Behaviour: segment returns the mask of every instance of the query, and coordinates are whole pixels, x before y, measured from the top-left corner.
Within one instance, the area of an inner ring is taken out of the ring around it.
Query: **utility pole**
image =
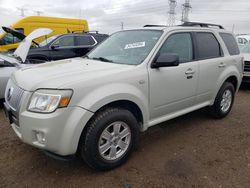
[[[20,12],[21,14],[20,15],[21,17],[25,17],[25,11],[28,9],[21,8],[17,8]]]
[[[44,12],[40,11],[36,10],[37,11],[33,11],[38,15],[36,16],[42,16],[40,15]]]
[[[124,30],[124,22],[121,22],[121,30]]]
[[[191,3],[190,5],[190,0],[185,0],[185,2],[182,6],[182,20],[181,20],[184,24],[184,22],[188,22],[189,20],[189,13],[192,8]]]
[[[234,33],[235,29],[235,24],[233,24],[232,29],[232,33]]]
[[[167,25],[171,26],[175,25],[175,17],[176,13],[175,11],[177,4],[176,0],[169,0],[169,10],[168,15],[169,15],[168,19],[168,23]]]

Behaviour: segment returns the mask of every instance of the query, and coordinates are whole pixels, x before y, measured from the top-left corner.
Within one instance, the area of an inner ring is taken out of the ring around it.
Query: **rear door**
[[[93,36],[89,35],[77,35],[79,36],[75,36],[76,40],[76,52],[78,56],[83,56],[89,52],[91,50],[92,50],[97,43],[96,39]]]
[[[201,104],[199,103],[207,102],[211,100],[213,96],[215,91],[216,85],[221,74],[227,65],[226,64],[222,50],[221,46],[214,33],[210,32],[196,32],[195,35],[197,54],[196,60],[197,58],[199,65],[199,75],[198,84],[197,97],[196,104]]]

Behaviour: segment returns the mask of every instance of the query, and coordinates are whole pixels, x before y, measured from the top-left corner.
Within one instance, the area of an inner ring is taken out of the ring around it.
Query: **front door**
[[[194,53],[192,37],[191,33],[185,32],[180,33],[175,33],[170,35],[166,40],[162,46],[158,53],[174,53],[178,55],[180,59],[180,65],[173,67],[164,67],[156,69],[151,68],[149,69],[150,89],[150,103],[151,115],[150,119],[153,120],[156,118],[162,117],[185,109],[194,105],[194,100],[196,96],[196,92],[198,76],[198,65],[196,61],[193,61],[194,57]]]
[[[77,56],[75,50],[75,39],[73,35],[71,36],[63,36],[58,38],[50,47],[51,48],[50,55],[52,60],[58,60],[63,59],[72,58]]]

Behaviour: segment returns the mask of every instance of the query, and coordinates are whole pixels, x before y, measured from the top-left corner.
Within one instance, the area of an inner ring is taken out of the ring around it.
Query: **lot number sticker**
[[[138,42],[136,43],[126,44],[124,49],[129,49],[138,48],[145,47],[145,42]]]

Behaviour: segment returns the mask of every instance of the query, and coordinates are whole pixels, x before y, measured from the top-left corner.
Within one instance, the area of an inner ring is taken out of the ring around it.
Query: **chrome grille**
[[[244,72],[250,72],[250,61],[245,61],[244,70]]]
[[[9,81],[6,88],[5,95],[5,100],[10,107],[13,111],[17,112],[19,108],[20,101],[24,92],[24,90],[19,87],[11,80],[9,80]],[[12,90],[12,93],[10,97],[10,94],[10,90]]]

